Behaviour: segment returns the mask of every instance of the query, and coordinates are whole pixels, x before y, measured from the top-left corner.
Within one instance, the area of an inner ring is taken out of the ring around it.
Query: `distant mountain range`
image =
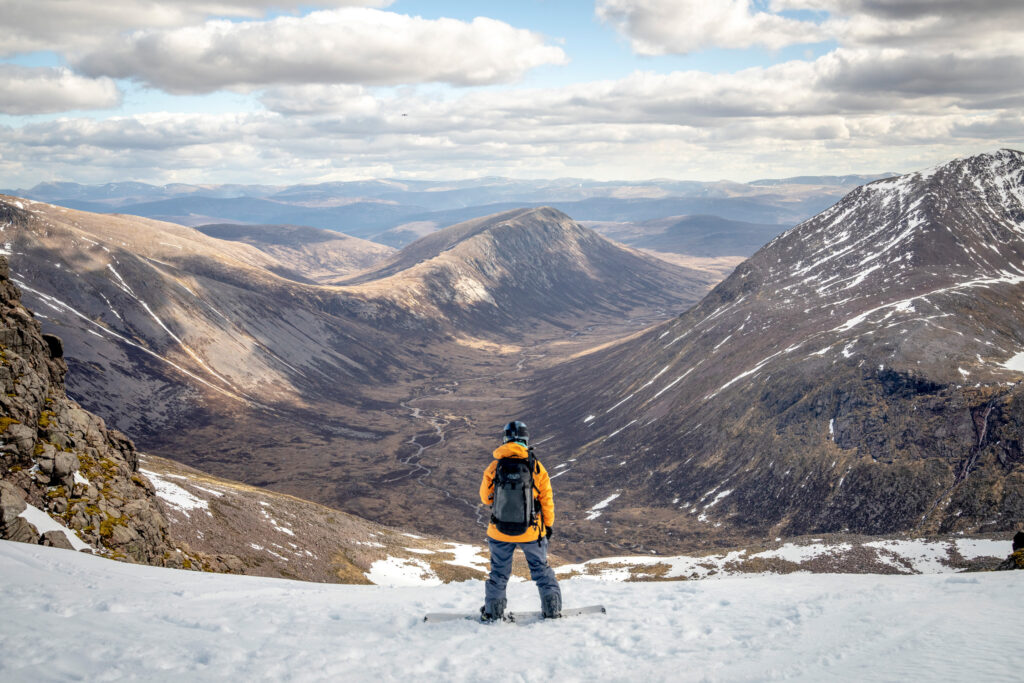
[[[656,547],[667,537],[698,544],[740,535],[761,537],[846,531],[859,533],[992,531],[1012,529],[1024,520],[1024,313],[1017,303],[1024,298],[1024,153],[1004,150],[861,186],[830,209],[788,231],[756,253],[690,311],[637,337],[542,372],[532,402],[544,433],[556,434],[548,448],[563,457],[549,463],[578,510],[575,531],[586,537],[624,526],[635,529],[634,543]]]
[[[750,256],[782,231],[779,225],[736,221],[710,215],[689,215],[685,216],[670,216],[637,223],[603,222],[586,222],[587,226],[612,240],[634,247],[670,254],[682,254],[698,257]]]
[[[382,180],[289,186],[197,185],[174,184],[159,186],[131,182],[91,186],[68,183],[43,183],[31,188],[6,190],[1,192],[94,213],[123,213],[194,226],[213,223],[288,224],[332,230],[399,248],[429,232],[464,221],[518,208],[551,206],[581,221],[610,221],[639,223],[670,216],[709,215],[728,220],[789,227],[834,203],[840,196],[867,179],[864,175],[798,178],[748,183],[656,180],[640,182],[602,182],[574,179],[528,181],[499,178],[486,178],[452,182]]]

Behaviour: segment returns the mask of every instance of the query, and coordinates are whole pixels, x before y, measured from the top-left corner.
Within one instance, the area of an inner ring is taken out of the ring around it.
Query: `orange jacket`
[[[555,515],[552,489],[548,473],[541,463],[535,460],[533,480],[535,486],[534,497],[539,504],[542,515],[538,514],[536,523],[521,535],[513,536],[500,532],[492,521],[488,528],[487,535],[492,539],[509,542],[525,542],[536,541],[544,530],[540,528],[542,517],[545,528],[554,526]],[[527,458],[529,454],[527,448],[515,442],[508,442],[497,448],[493,453],[494,459],[485,470],[480,488],[480,499],[486,505],[490,505],[493,501],[494,478],[498,460],[505,458]]]

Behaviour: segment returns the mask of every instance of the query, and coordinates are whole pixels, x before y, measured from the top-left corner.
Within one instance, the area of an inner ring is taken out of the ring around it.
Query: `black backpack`
[[[534,492],[533,473],[535,466],[535,459],[531,451],[529,458],[502,458],[497,461],[494,478],[494,494],[491,520],[500,532],[514,536],[524,534],[535,522]]]

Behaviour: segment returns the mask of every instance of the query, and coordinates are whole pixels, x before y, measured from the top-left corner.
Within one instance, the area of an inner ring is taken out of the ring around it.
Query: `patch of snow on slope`
[[[1000,364],[1002,367],[1013,371],[1024,372],[1024,352],[1019,352],[1005,362]]]
[[[484,573],[488,573],[489,563],[489,557],[485,556],[481,547],[451,542],[447,542],[445,543],[451,548],[440,552],[449,552],[454,555],[454,559],[445,561],[445,564],[473,569]]]
[[[107,264],[107,267],[116,278],[119,285],[121,289],[134,298],[136,296],[132,289],[115,269],[112,264]]]
[[[376,561],[372,564],[369,571],[364,574],[370,582],[379,586],[398,587],[427,586],[435,586],[442,585],[441,581],[426,562],[410,558],[398,558],[389,556],[385,559]]]
[[[912,571],[922,574],[935,574],[949,572],[944,562],[949,559],[949,545],[944,542],[932,542],[921,539],[916,540],[889,540],[868,542],[862,545],[885,551],[910,564]],[[906,570],[904,566],[897,564],[891,564],[895,567]],[[882,560],[882,552],[878,557]]]
[[[563,565],[555,569],[557,575],[572,575],[578,573],[585,573],[581,580],[586,579],[610,582],[626,582],[638,575],[642,576],[656,572],[659,578],[692,580],[748,577],[752,575],[739,575],[727,573],[728,566],[744,560],[746,551],[740,550],[722,554],[714,554],[706,556],[631,556],[600,558],[580,564]]]
[[[200,498],[156,473],[145,469],[138,470],[151,481],[155,487],[157,496],[168,505],[180,511],[188,518],[190,510],[204,510],[207,515],[211,515],[208,502]]]
[[[172,570],[113,562],[84,554],[4,541],[0,543],[0,680],[229,680],[259,678],[302,680],[480,680],[480,663],[493,661],[496,638],[510,651],[536,653],[539,642],[551,657],[503,657],[502,677],[511,680],[659,681],[742,680],[1017,680],[1024,667],[1019,614],[1020,578],[1010,571],[951,576],[799,575],[755,577],[728,581],[616,583],[587,580],[562,580],[565,605],[606,604],[609,614],[578,617],[555,623],[481,625],[464,621],[432,625],[421,622],[423,613],[439,611],[477,612],[483,597],[482,580],[415,588],[339,585]],[[537,609],[537,590],[531,582],[509,584],[509,609]]]
[[[823,544],[801,545],[787,543],[779,548],[755,554],[750,557],[757,558],[775,558],[799,564],[826,555],[849,552],[853,546],[847,543],[833,545]]]
[[[621,495],[621,494],[617,492],[593,506],[589,511],[586,518],[588,520],[593,520],[600,516],[603,509],[607,508],[607,506]]]
[[[41,535],[51,531],[57,531],[63,533],[76,551],[87,550],[92,550],[91,546],[80,539],[75,532],[59,523],[51,517],[45,512],[29,504],[25,504],[28,506],[18,516],[24,519],[35,528],[37,532]]]
[[[1008,541],[1001,541],[985,539],[956,539],[955,544],[958,553],[967,561],[987,557],[999,558],[1001,559],[1007,557],[1012,551],[1012,542]]]

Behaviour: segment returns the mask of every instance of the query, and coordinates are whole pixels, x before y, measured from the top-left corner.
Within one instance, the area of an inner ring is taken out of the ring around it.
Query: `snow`
[[[37,533],[41,535],[51,531],[58,531],[64,533],[71,545],[76,551],[87,550],[92,550],[91,546],[83,541],[70,529],[60,524],[45,512],[27,503],[26,508],[18,516],[24,519],[36,529]]]
[[[482,549],[477,546],[448,542],[450,549],[442,551],[453,553],[454,559],[445,561],[445,563],[454,566],[465,567],[487,573],[489,570],[489,557],[482,554]]]
[[[615,436],[628,427],[639,421],[634,419],[622,427],[616,430],[610,434],[605,438],[609,439]]]
[[[978,558],[989,557],[1002,559],[1008,556],[1012,551],[1012,543],[1009,541],[1001,541],[985,539],[956,539],[955,544],[958,553],[966,560],[973,560]]]
[[[147,477],[155,487],[157,496],[167,505],[178,510],[188,517],[190,510],[202,509],[210,516],[208,501],[200,498],[156,473],[145,469],[138,470]]]
[[[888,559],[883,551],[878,554],[880,560],[902,571],[908,571],[904,563],[908,563],[914,572],[925,574],[934,574],[948,572],[948,568],[941,561],[948,559],[950,548],[948,544],[939,542],[931,542],[920,539],[914,540],[890,540],[867,542],[863,546],[875,548],[892,554]]]
[[[586,518],[588,520],[593,520],[600,516],[602,510],[606,508],[607,506],[621,495],[620,493],[615,493],[593,506],[589,511]]]
[[[775,558],[799,564],[821,556],[847,552],[852,549],[852,545],[848,544],[829,545],[823,544],[799,545],[788,543],[776,549],[753,554],[751,557],[768,559]]]
[[[426,562],[412,558],[399,558],[390,556],[385,559],[376,561],[372,563],[369,571],[365,573],[366,578],[374,584],[380,586],[400,587],[441,585],[441,581]]]
[[[119,284],[120,288],[131,296],[136,297],[132,289],[115,269],[112,264],[107,264],[107,267],[116,278]]]
[[[1024,372],[1024,352],[1019,352],[1009,359],[1000,365],[1007,369],[1020,372]]]
[[[621,400],[610,408],[605,411],[606,414],[611,412],[633,397],[636,394],[632,393]]]
[[[707,504],[704,509],[706,510],[714,506],[722,500],[733,492],[732,490],[726,490],[718,493],[711,503]]]
[[[605,604],[609,613],[526,625],[457,623],[423,624],[422,614],[432,611],[477,611],[483,596],[482,581],[413,588],[332,585],[161,569],[114,562],[89,555],[0,541],[0,680],[424,680],[473,681],[481,679],[481,663],[494,663],[496,643],[502,651],[529,654],[502,658],[498,674],[488,665],[488,677],[497,680],[720,680],[1018,680],[1024,661],[1019,645],[1024,634],[1019,617],[1020,577],[1011,571],[952,576],[792,575],[705,582],[653,582],[622,584],[585,580],[563,580],[566,605]],[[509,585],[510,609],[537,609],[537,589],[528,581]]]

